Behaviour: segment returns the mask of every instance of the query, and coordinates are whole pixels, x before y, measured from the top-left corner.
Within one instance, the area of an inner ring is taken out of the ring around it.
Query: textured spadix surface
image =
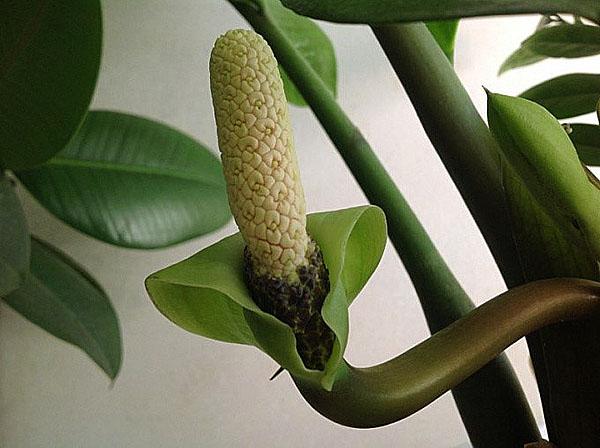
[[[210,59],[211,89],[219,142],[231,209],[236,221],[260,272],[277,277],[294,277],[298,266],[306,265],[310,242],[306,229],[305,201],[293,144],[293,139],[283,87],[276,61],[270,48],[261,36],[254,32],[246,30],[232,30],[217,39]]]

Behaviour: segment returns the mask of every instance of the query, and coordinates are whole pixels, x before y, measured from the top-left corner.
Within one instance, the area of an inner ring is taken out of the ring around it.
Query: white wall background
[[[319,416],[303,401],[286,374],[271,382],[267,381],[277,365],[257,350],[214,342],[184,332],[156,312],[144,291],[142,282],[149,273],[179,260],[235,231],[233,223],[216,233],[167,250],[147,252],[117,248],[93,240],[61,224],[22,191],[31,231],[63,249],[87,267],[108,291],[120,316],[124,343],[124,366],[113,385],[88,358],[76,349],[47,335],[5,306],[0,306],[0,447],[290,447],[345,446],[458,447],[467,439],[449,393],[405,421],[377,430],[351,430],[332,423]],[[339,101],[376,150],[467,291],[478,304],[503,291],[504,286],[484,243],[427,139],[401,87],[367,27],[322,24],[336,47],[339,69]],[[226,2],[218,0],[138,1],[104,0],[105,38],[103,64],[93,107],[126,111],[164,121],[217,148],[210,101],[207,62],[214,38],[230,28],[248,26]],[[389,244],[381,265],[352,308],[348,359],[359,366],[382,362],[429,336],[413,289],[394,251]],[[552,61],[497,77],[498,66],[536,26],[537,17],[466,20],[462,22],[457,47],[457,71],[480,111],[485,112],[485,96],[481,86],[513,95],[536,83],[561,73],[598,70],[598,58],[572,62]],[[291,108],[299,159],[310,212],[366,203],[365,198],[309,109]],[[508,352],[539,419],[541,412],[524,342],[517,343]]]

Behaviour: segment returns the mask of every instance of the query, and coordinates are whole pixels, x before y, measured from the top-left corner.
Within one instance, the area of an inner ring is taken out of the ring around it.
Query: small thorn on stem
[[[270,377],[269,381],[272,381],[280,375],[285,369],[283,367],[279,367],[279,369]]]

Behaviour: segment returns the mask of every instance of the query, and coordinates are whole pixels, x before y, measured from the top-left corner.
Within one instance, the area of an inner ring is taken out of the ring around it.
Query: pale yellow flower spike
[[[298,266],[306,265],[315,247],[306,231],[306,215],[304,195],[299,173],[286,101],[277,63],[271,50],[263,38],[254,32],[245,30],[231,30],[218,39],[211,54],[210,69],[211,88],[218,133],[218,140],[227,186],[230,206],[236,222],[254,260],[255,267],[259,274],[295,280]]]
[[[227,186],[230,207],[246,244],[243,256],[245,281],[253,299],[260,309],[276,317],[291,328],[296,338],[296,348],[306,368],[323,371],[332,351],[335,335],[323,320],[321,310],[330,287],[328,272],[321,251],[307,233],[305,202],[294,147],[286,100],[276,60],[267,43],[254,31],[234,30],[228,32],[216,41],[210,60],[211,89],[216,120],[219,145]]]

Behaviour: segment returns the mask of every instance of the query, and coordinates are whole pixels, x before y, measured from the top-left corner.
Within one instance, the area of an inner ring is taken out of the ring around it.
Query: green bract
[[[488,118],[492,132],[500,144],[504,155],[541,203],[550,208],[559,208],[563,214],[569,214],[588,224],[597,223],[598,214],[595,205],[600,198],[600,193],[589,181],[581,164],[574,147],[567,134],[556,119],[542,107],[530,100],[489,93],[488,98]]]
[[[488,93],[488,117],[491,130],[499,143],[504,158],[503,175],[504,186],[511,212],[516,243],[519,248],[521,260],[529,280],[551,276],[570,276],[596,279],[598,275],[598,261],[600,257],[600,192],[588,177],[568,136],[558,121],[540,105],[525,99]]]
[[[270,356],[294,376],[317,382],[327,390],[331,390],[348,340],[348,307],[366,283],[379,262],[386,242],[386,222],[382,210],[374,206],[363,206],[353,208],[312,214],[307,217],[307,230],[320,246],[329,271],[331,288],[322,308],[322,317],[336,335],[333,351],[324,371],[309,370],[305,368],[296,349],[295,339],[291,328],[271,315],[261,311],[252,299],[244,281],[243,270],[243,256],[244,242],[239,232],[228,237],[185,260],[149,276],[146,280],[146,287],[156,307],[169,319],[179,326],[191,332],[222,341],[256,346]]]

